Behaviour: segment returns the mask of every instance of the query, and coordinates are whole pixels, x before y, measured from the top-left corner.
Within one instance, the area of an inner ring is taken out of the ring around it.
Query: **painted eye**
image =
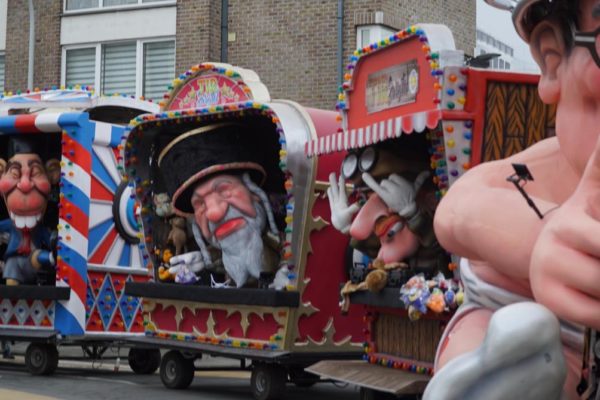
[[[357,169],[358,163],[358,158],[356,154],[357,153],[351,153],[347,155],[342,164],[342,175],[347,179],[351,178],[355,173]]]
[[[215,189],[216,192],[223,198],[227,198],[231,197],[232,193],[233,185],[229,182],[223,182],[218,185]]]
[[[370,171],[376,163],[377,159],[377,153],[374,147],[367,147],[363,152],[360,157],[360,163],[359,167],[361,171],[366,172]]]
[[[387,233],[386,235],[388,239],[390,239],[404,228],[404,223],[400,222],[395,223]]]

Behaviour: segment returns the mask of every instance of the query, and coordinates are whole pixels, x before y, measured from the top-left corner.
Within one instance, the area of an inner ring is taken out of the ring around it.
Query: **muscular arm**
[[[474,168],[455,183],[439,205],[435,215],[434,228],[439,241],[449,251],[472,260],[484,262],[504,275],[519,279],[528,279],[531,253],[542,226],[553,214],[548,214],[543,221],[539,219],[512,183],[506,181],[507,177],[514,173],[511,163],[526,163],[536,181],[527,183],[527,191],[543,214],[565,201],[574,189],[574,184],[566,183],[575,180],[574,173],[561,156],[555,139],[550,139],[539,143],[525,151],[507,159],[483,164]]]

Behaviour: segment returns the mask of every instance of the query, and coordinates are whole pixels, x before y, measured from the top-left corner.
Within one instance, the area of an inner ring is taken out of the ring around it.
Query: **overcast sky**
[[[477,28],[489,34],[514,48],[514,57],[532,67],[537,68],[531,57],[528,47],[517,34],[513,26],[511,16],[509,12],[500,10],[490,6],[482,0],[477,0]]]

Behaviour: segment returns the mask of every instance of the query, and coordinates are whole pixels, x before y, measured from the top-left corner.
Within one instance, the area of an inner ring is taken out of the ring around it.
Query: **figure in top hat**
[[[197,128],[175,137],[162,148],[156,158],[176,214],[192,218],[194,235],[200,250],[172,257],[170,263],[177,282],[186,283],[194,282],[199,271],[214,264],[210,251],[211,247],[220,250],[222,263],[228,277],[226,283],[241,287],[266,275],[272,275],[279,262],[279,251],[280,235],[267,194],[259,187],[265,182],[266,174],[265,170],[251,150],[254,146],[247,140],[252,135],[244,135],[245,126],[235,123],[223,122]]]
[[[0,221],[0,232],[10,235],[4,257],[5,262],[3,276],[8,285],[28,284],[36,282],[37,272],[40,268],[54,265],[54,259],[51,249],[51,233],[42,223],[53,182],[49,179],[42,159],[38,150],[35,146],[35,137],[11,137],[9,140],[7,161],[0,159],[0,189],[9,215],[8,219]]]

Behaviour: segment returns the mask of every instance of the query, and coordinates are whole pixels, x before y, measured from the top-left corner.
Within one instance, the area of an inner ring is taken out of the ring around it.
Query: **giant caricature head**
[[[38,151],[35,147],[35,140],[28,138],[18,138],[14,137],[9,140],[7,162],[1,162],[4,166],[0,178],[0,189],[10,216],[17,228],[33,228],[42,218],[47,206],[47,199],[51,189],[51,184]]]
[[[354,240],[364,245],[369,254],[375,253],[371,247],[377,246],[377,257],[386,263],[399,262],[409,257],[416,252],[420,243],[420,238],[408,228],[408,221],[390,209],[389,205],[377,194],[369,190],[366,195],[367,199],[356,216],[350,228],[350,234]],[[366,189],[367,188],[361,176],[367,172],[378,183],[394,174],[398,174],[412,183],[420,172],[428,169],[428,161],[427,144],[424,137],[420,139],[415,135],[399,141],[379,146],[373,146],[365,148],[354,154],[349,154],[344,161],[342,169],[345,178]]]
[[[195,129],[178,136],[165,146],[158,158],[158,165],[168,177],[165,184],[172,194],[172,201],[175,211],[181,215],[192,215],[204,239],[222,251],[224,266],[230,277],[240,286],[251,276],[258,279],[263,266],[263,242],[262,237],[267,221],[268,204],[265,196],[259,186],[264,180],[265,171],[253,158],[244,142],[241,125],[229,123],[220,123]]]
[[[541,68],[542,74],[539,86],[539,92],[543,101],[550,104],[557,104],[556,131],[562,150],[570,163],[581,173],[584,169],[599,135],[600,117],[600,58],[597,54],[600,50],[600,0],[556,0],[552,2],[537,0],[528,0],[520,2],[513,15],[517,31],[530,45],[533,56]]]

